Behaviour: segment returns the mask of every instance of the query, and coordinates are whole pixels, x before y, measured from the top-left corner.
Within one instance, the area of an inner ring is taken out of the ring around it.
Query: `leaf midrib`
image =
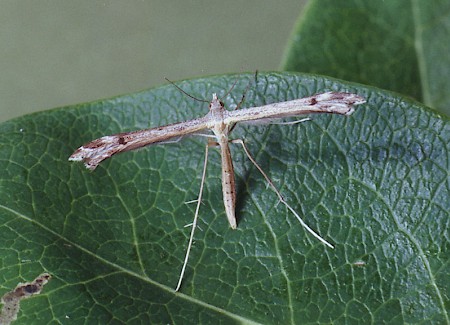
[[[262,324],[249,319],[216,306],[212,305],[183,293],[179,292],[175,292],[173,288],[167,286],[157,282],[147,277],[145,277],[135,272],[129,270],[115,263],[109,261],[95,254],[89,250],[83,247],[78,244],[63,237],[60,233],[56,232],[42,224],[10,208],[0,204],[0,208],[1,208],[39,227],[43,230],[79,249],[83,252],[112,267],[117,269],[117,273],[121,272],[125,273],[142,281],[146,282],[170,293],[177,297],[211,310],[248,324]],[[116,274],[110,272],[109,276]]]

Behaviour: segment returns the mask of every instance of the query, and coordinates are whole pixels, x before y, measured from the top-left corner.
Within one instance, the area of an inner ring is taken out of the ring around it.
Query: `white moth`
[[[226,110],[223,103],[219,100],[216,94],[212,94],[212,100],[209,105],[209,111],[205,116],[191,120],[148,129],[116,134],[102,137],[85,144],[79,148],[68,158],[72,161],[82,161],[88,169],[93,170],[104,160],[118,153],[136,149],[146,146],[176,139],[186,135],[193,134],[209,129],[213,132],[214,142],[209,141],[206,148],[204,165],[199,195],[187,251],[177,286],[176,291],[180,288],[187,263],[197,222],[206,170],[208,151],[208,146],[214,145],[219,146],[221,154],[223,199],[227,218],[232,229],[236,229],[237,225],[235,213],[236,199],[235,178],[232,160],[228,143],[233,142],[241,144],[248,157],[265,178],[280,200],[295,216],[306,230],[323,243],[332,248],[334,247],[322,238],[303,221],[298,214],[284,199],[273,183],[256,162],[249,152],[243,141],[238,139],[230,141],[229,135],[236,123],[249,121],[300,116],[305,114],[326,113],[346,115],[352,114],[355,106],[365,102],[364,98],[355,94],[340,92],[327,92],[299,99],[231,111]]]

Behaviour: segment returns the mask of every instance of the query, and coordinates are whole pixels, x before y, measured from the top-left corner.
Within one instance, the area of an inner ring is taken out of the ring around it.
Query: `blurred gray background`
[[[255,0],[239,1],[235,0],[175,1],[152,0],[144,1],[96,1],[90,0],[70,1],[0,0],[0,122],[27,113],[72,104],[80,103],[141,90],[165,83],[164,77],[174,80],[223,73],[278,69],[284,48],[298,16],[307,0]]]

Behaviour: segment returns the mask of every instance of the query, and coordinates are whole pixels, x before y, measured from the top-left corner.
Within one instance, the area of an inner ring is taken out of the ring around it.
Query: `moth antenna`
[[[249,82],[243,93],[242,97],[240,101],[237,106],[236,106],[234,110],[238,110],[244,101],[247,93],[252,83],[250,80]],[[256,70],[255,73],[255,85],[257,81],[258,70]]]
[[[237,83],[238,79],[237,77],[234,82],[230,88],[220,99],[221,100],[230,94],[231,92],[234,88]]]
[[[167,78],[165,76],[165,80],[172,84],[174,86],[181,92],[187,96],[195,100],[200,102],[204,102],[209,103],[209,101],[202,99],[197,98],[191,95],[185,91],[173,82]]]
[[[258,83],[258,76],[259,72],[256,68],[255,73],[254,80],[256,86]]]

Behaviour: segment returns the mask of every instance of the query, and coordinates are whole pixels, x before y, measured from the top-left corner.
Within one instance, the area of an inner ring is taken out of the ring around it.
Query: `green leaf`
[[[315,115],[311,121],[295,125],[239,125],[233,132],[234,138],[244,138],[257,161],[273,180],[286,199],[320,235],[335,245],[335,249],[329,249],[307,233],[276,197],[239,147],[232,147],[237,180],[238,202],[238,230],[229,229],[221,198],[220,159],[216,150],[211,149],[199,224],[181,292],[174,293],[191,228],[183,227],[192,221],[195,205],[184,203],[198,197],[206,138],[197,137],[117,155],[101,164],[93,173],[80,165],[66,160],[79,145],[103,135],[162,125],[204,115],[208,105],[192,100],[170,85],[130,95],[33,114],[1,124],[0,172],[1,295],[44,272],[53,276],[41,294],[22,302],[17,324],[44,323],[182,323],[186,324],[279,323],[283,324],[368,322],[379,323],[449,323],[449,295],[449,160],[450,127],[449,120],[414,102],[385,91],[311,75],[270,73],[260,75],[255,83],[252,75],[229,75],[180,82],[179,86],[193,96],[209,100],[213,91],[223,96],[237,79],[236,87],[223,100],[230,109],[240,101],[245,88],[251,82],[243,108],[292,99],[330,90],[357,92],[368,99],[352,116]]]
[[[317,73],[376,86],[402,93],[422,101],[427,105],[450,115],[450,62],[448,53],[450,53],[450,2],[446,0],[429,1],[412,1],[400,0],[378,1],[340,0],[318,0],[310,2],[304,13],[299,19],[287,48],[282,66],[286,70]]]

